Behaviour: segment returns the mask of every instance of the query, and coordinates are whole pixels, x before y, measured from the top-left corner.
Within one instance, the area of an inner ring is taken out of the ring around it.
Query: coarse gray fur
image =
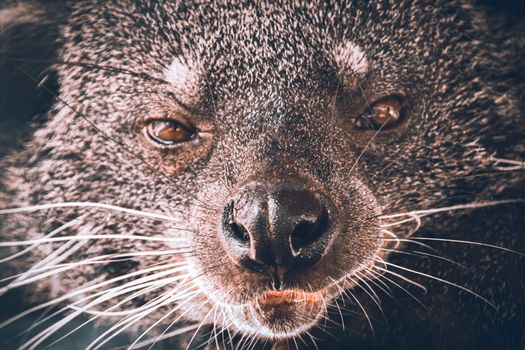
[[[380,215],[471,203],[525,198],[523,170],[514,167],[525,159],[523,104],[525,40],[520,26],[490,8],[466,1],[378,1],[195,2],[157,1],[7,2],[0,7],[0,65],[2,94],[7,96],[13,78],[31,82],[23,91],[35,109],[19,102],[21,114],[36,111],[40,117],[25,124],[4,120],[0,186],[1,207],[7,208],[59,202],[96,202],[162,214],[175,218],[176,223],[98,209],[72,208],[3,215],[0,236],[6,241],[37,239],[69,221],[79,218],[63,235],[108,234],[183,237],[187,243],[152,242],[114,239],[72,242],[67,260],[78,261],[106,254],[184,248],[185,254],[138,257],[124,261],[82,266],[27,286],[23,300],[29,306],[51,300],[96,279],[100,281],[176,259],[185,263],[195,299],[177,301],[184,306],[160,324],[166,327],[183,312],[185,321],[203,323],[201,338],[192,342],[195,347],[207,339],[211,324],[224,332],[217,344],[237,332],[234,345],[268,347],[276,340],[270,332],[258,329],[223,305],[246,303],[271,286],[268,278],[232,264],[221,243],[219,228],[225,205],[248,182],[271,184],[290,178],[301,178],[309,187],[327,194],[344,215],[332,252],[319,264],[287,277],[287,288],[319,290],[370,262],[382,244]],[[364,286],[349,287],[362,306],[346,295],[329,309],[326,320],[287,344],[291,347],[313,347],[312,337],[320,348],[385,349],[499,348],[525,349],[525,260],[518,255],[479,245],[424,241],[455,263],[417,254],[424,248],[405,243],[401,253],[389,255],[390,262],[462,285],[494,303],[496,309],[462,289],[402,270],[396,271],[427,287],[427,294],[401,279],[390,278],[421,300],[427,309],[417,304],[406,291],[391,284],[392,298],[370,283],[380,295],[383,317]],[[525,252],[524,204],[511,204],[428,216],[415,236],[484,242]],[[182,116],[202,131],[198,139],[167,150],[152,146],[141,131],[146,118]],[[353,121],[374,101],[394,93],[404,96],[405,119],[399,127],[379,132],[355,129]],[[65,243],[39,246],[31,253],[2,265],[2,277],[24,272]],[[340,50],[349,43],[362,49],[368,68],[364,75],[349,68]],[[192,85],[180,86],[167,82],[165,73],[176,59],[191,71]],[[137,308],[176,287],[171,283],[118,306],[113,312]],[[176,306],[174,302],[140,319],[129,331],[145,330]],[[123,297],[103,302],[97,309],[104,310],[118,303]],[[291,331],[292,325],[275,325],[274,331]],[[193,331],[173,343],[187,344]],[[361,309],[370,313],[373,333]],[[42,96],[53,96],[54,103],[49,107]],[[99,319],[110,324],[119,318]]]

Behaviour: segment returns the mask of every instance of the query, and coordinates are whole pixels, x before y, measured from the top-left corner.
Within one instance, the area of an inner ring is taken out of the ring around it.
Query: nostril
[[[250,238],[248,233],[246,229],[242,226],[234,222],[230,221],[227,225],[227,231],[231,234],[232,238],[244,243],[249,242]]]
[[[329,225],[329,216],[327,211],[324,207],[320,214],[315,221],[311,220],[302,220],[298,223],[294,229],[291,234],[291,242],[293,250],[296,251],[304,247],[311,245],[320,239],[327,230]]]
[[[233,213],[234,209],[234,202],[230,202],[226,207],[223,218],[223,228],[229,237],[242,243],[246,243],[249,242],[250,238],[249,234],[247,230],[244,226],[240,224],[235,221]]]

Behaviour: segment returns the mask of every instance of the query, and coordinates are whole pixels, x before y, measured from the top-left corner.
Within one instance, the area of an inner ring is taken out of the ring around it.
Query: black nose
[[[335,225],[335,211],[329,199],[322,194],[304,189],[280,188],[273,190],[266,190],[261,186],[252,184],[244,190],[225,207],[222,229],[224,234],[226,250],[231,257],[242,266],[264,273],[272,271],[286,272],[292,269],[302,269],[312,265],[323,257],[330,245],[331,238]]]

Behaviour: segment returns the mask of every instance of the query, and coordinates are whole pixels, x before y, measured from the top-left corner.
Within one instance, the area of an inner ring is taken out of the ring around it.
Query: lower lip
[[[323,296],[321,292],[306,292],[291,290],[283,291],[267,291],[256,298],[252,305],[256,318],[263,324],[270,324],[278,320],[309,319],[315,319],[322,309],[323,301]]]
[[[319,292],[306,292],[291,290],[285,290],[283,291],[267,291],[258,297],[256,301],[259,306],[278,307],[281,305],[291,305],[301,303],[309,304],[310,303],[322,303],[322,294]]]

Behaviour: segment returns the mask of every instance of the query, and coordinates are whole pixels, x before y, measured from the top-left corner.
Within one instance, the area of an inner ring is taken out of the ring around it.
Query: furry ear
[[[57,2],[43,1],[36,2],[8,1],[0,5],[0,156],[22,136],[29,123],[34,117],[43,115],[52,104],[54,99],[47,89],[57,92],[58,88],[54,72],[50,68],[56,59],[56,55],[59,44],[57,19],[65,17],[56,14],[59,9]]]

